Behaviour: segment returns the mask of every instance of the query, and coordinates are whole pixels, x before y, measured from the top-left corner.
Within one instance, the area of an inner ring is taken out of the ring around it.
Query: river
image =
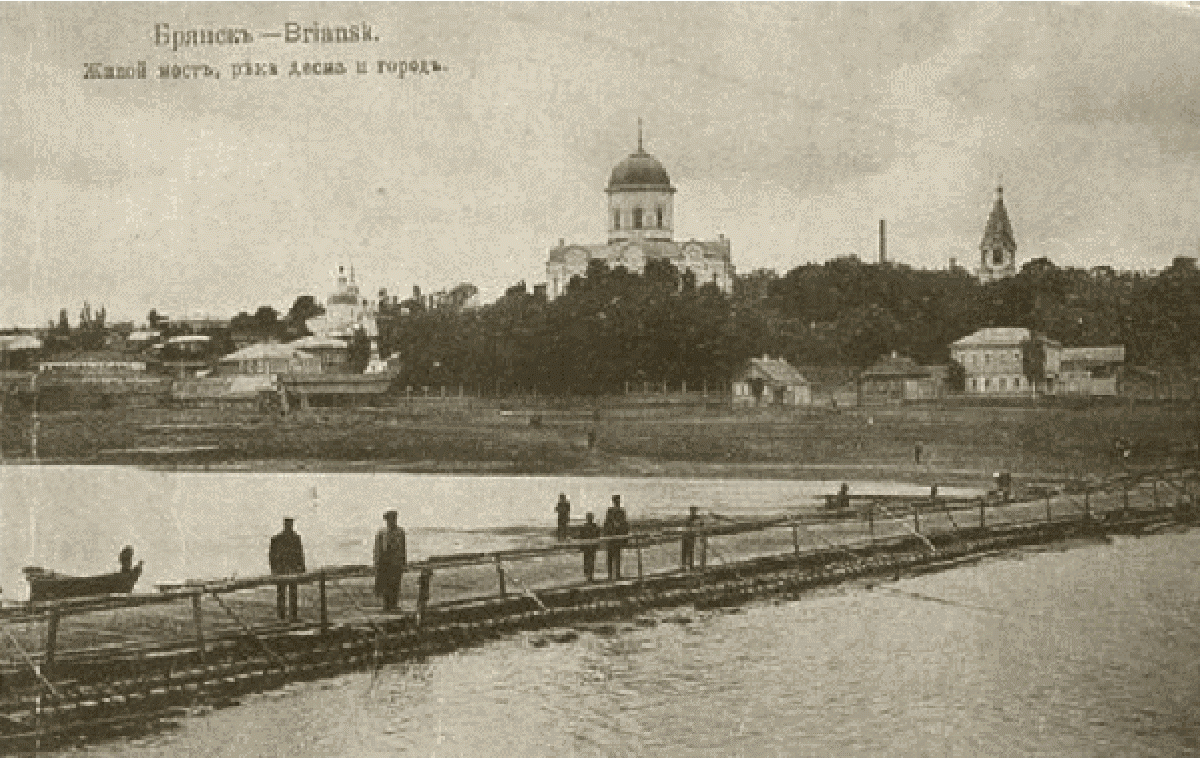
[[[620,494],[631,518],[682,517],[691,505],[726,516],[773,515],[815,508],[819,499],[836,491],[837,482],[581,477],[523,477],[381,473],[174,472],[115,466],[0,466],[0,584],[9,600],[28,595],[20,568],[32,564],[76,575],[117,570],[116,556],[124,544],[131,544],[146,565],[140,589],[160,581],[268,574],[267,545],[285,515],[295,517],[310,567],[371,562],[370,543],[385,510],[395,507],[408,534],[409,557],[416,560],[434,554],[506,548],[552,537],[558,493],[566,493],[573,505],[572,518],[578,522],[589,509],[601,520],[612,494]],[[917,485],[880,482],[854,482],[853,491],[860,494],[891,492],[921,494],[928,490]],[[942,494],[973,492],[942,487]]]
[[[565,636],[533,631],[421,662],[392,665],[243,698],[240,705],[181,717],[172,727],[145,736],[97,742],[85,751],[100,756],[432,756],[563,756],[570,755],[737,756],[922,755],[969,756],[1180,756],[1200,750],[1200,529],[1040,550],[1024,550],[945,572],[872,585],[857,583],[813,593],[799,600],[754,602],[734,612],[670,610]],[[434,477],[428,487],[480,498],[452,513],[473,513],[527,485],[537,501],[493,517],[496,525],[539,522],[560,489],[598,510],[614,483],[601,480],[489,480],[459,484]],[[648,513],[694,496],[731,511],[740,501],[730,493],[776,494],[781,504],[798,483],[628,481],[617,482],[633,503],[645,502]],[[199,529],[187,476],[170,475],[183,529]],[[277,505],[263,503],[236,509],[266,534],[272,530]],[[459,516],[422,515],[417,498],[408,504],[419,529],[447,529]],[[285,502],[309,481],[269,486],[261,480],[259,489]],[[381,502],[354,507],[349,515],[375,518]],[[386,487],[359,483],[352,490],[384,497]],[[232,479],[204,485],[233,494],[239,491]],[[649,494],[657,487],[672,499],[651,508]],[[339,492],[318,477],[318,500]],[[147,472],[130,472],[115,481],[138,482]],[[231,535],[249,530],[230,523]]]

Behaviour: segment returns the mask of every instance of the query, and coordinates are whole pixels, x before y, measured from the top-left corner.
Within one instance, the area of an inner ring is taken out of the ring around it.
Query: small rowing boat
[[[129,569],[113,573],[89,576],[75,576],[65,575],[38,567],[27,567],[23,569],[30,586],[30,600],[34,602],[131,592],[142,573],[143,565],[140,561]]]

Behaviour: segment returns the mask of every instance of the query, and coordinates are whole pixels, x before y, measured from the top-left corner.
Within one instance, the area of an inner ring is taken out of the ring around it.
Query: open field
[[[39,414],[38,453],[39,460],[174,466],[331,469],[618,475],[652,475],[836,479],[869,476],[912,481],[976,481],[986,472],[1008,470],[1028,478],[1073,476],[1110,471],[1123,465],[1114,453],[1113,439],[1124,436],[1135,445],[1130,464],[1147,465],[1180,461],[1200,439],[1200,411],[1195,401],[1134,402],[1126,400],[1056,401],[968,404],[961,401],[867,408],[734,411],[715,399],[646,399],[497,401],[459,398],[418,400],[381,408],[315,409],[282,416],[237,409],[133,409]],[[7,459],[29,459],[32,422],[30,415],[9,410],[0,429],[0,450]],[[913,459],[917,442],[923,446],[922,462]],[[588,448],[589,432],[595,433],[595,449]]]

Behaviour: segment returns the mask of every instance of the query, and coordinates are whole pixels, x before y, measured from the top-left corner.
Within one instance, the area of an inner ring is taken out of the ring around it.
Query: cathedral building
[[[727,294],[732,293],[734,278],[730,241],[720,234],[716,240],[674,241],[673,236],[673,200],[676,190],[662,164],[643,149],[639,124],[638,149],[614,167],[605,191],[608,196],[607,244],[566,244],[564,240],[550,250],[547,265],[547,294],[552,299],[564,294],[573,276],[584,276],[590,260],[603,260],[611,267],[622,266],[631,271],[642,272],[649,259],[667,259],[680,270],[693,272],[697,286],[711,283]]]
[[[1003,187],[997,187],[996,196],[992,210],[988,217],[980,247],[980,263],[977,276],[984,283],[1013,276],[1017,273],[1015,253],[1017,246],[1003,200]]]

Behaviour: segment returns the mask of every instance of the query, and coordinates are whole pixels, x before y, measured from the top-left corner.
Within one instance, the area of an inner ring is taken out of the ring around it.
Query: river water
[[[168,472],[116,466],[0,466],[0,584],[9,600],[28,595],[20,568],[33,564],[71,574],[95,574],[117,569],[116,554],[128,543],[146,564],[140,590],[160,581],[268,574],[267,545],[285,515],[294,517],[304,543],[308,567],[370,563],[372,539],[385,510],[395,507],[408,534],[409,559],[456,552],[497,549],[553,539],[554,505],[560,492],[571,500],[576,522],[590,509],[601,521],[612,494],[620,494],[631,518],[683,517],[691,505],[726,516],[771,515],[816,508],[820,498],[835,491],[838,483],[770,480],[702,480],[588,477],[520,477],[367,473]],[[925,493],[926,487],[882,482],[854,482],[854,493]],[[972,491],[941,487],[946,495]]]
[[[171,728],[144,737],[109,740],[83,748],[89,754],[112,756],[1182,756],[1200,751],[1200,530],[1024,551],[936,574],[871,585],[858,582],[793,601],[753,602],[735,612],[697,612],[686,608],[579,630],[578,637],[531,632],[420,662],[388,666],[244,698],[238,706],[181,717]],[[740,501],[731,492],[793,492],[797,483],[590,482],[567,494],[598,510],[614,483],[649,512],[687,497],[708,497],[728,512]],[[461,514],[478,511],[523,481],[538,498],[527,510],[513,506],[494,525],[537,522],[559,492],[575,480],[472,480],[431,485],[478,498],[463,504]],[[274,505],[244,506],[266,534],[273,530]],[[415,517],[419,529],[449,529],[450,516]],[[650,507],[650,491],[671,492],[672,501]],[[200,529],[190,510],[178,514],[184,529]],[[292,485],[279,484],[273,493],[286,502]],[[377,517],[380,502],[364,506],[360,515]],[[117,477],[133,483],[147,472],[131,472]],[[201,505],[185,496],[176,509]]]

